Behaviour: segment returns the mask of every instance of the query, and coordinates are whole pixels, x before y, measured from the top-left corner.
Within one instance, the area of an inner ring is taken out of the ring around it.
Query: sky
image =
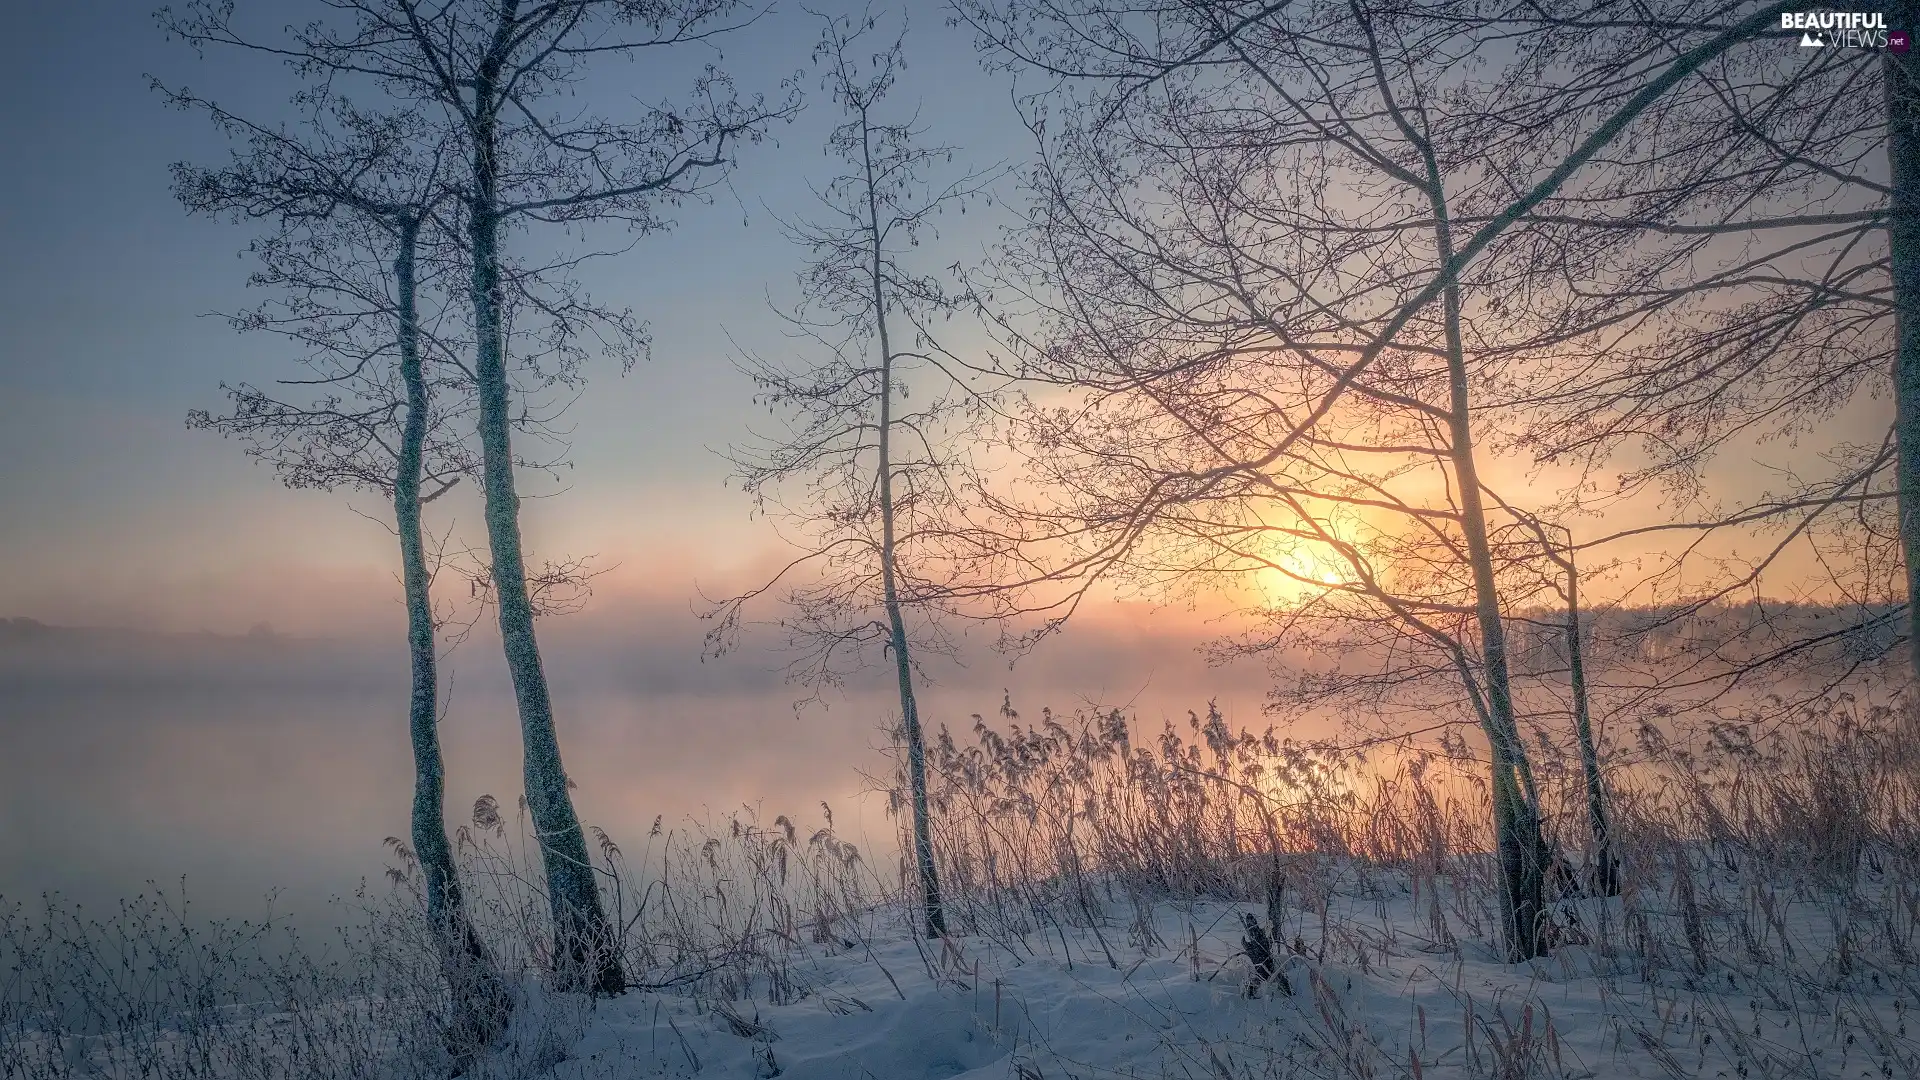
[[[219,407],[221,382],[265,381],[290,370],[272,343],[235,334],[219,316],[261,299],[245,288],[247,228],[188,216],[168,191],[169,162],[218,163],[227,144],[202,118],[165,108],[149,77],[276,120],[295,84],[277,61],[211,51],[203,58],[161,35],[144,5],[106,0],[28,5],[0,46],[0,139],[13,163],[0,179],[0,393],[11,407],[0,434],[0,614],[71,624],[238,631],[260,622],[294,633],[374,632],[398,625],[391,542],[377,497],[288,491],[231,443],[184,426],[188,409]],[[726,488],[723,451],[764,415],[734,363],[735,344],[771,355],[788,348],[767,299],[790,299],[800,257],[773,219],[807,211],[816,187],[836,172],[821,143],[834,118],[813,75],[802,76],[815,105],[774,132],[775,144],[748,148],[712,203],[678,210],[673,232],[644,238],[627,254],[588,265],[580,277],[600,301],[629,305],[652,326],[653,359],[625,376],[603,363],[568,414],[574,467],[523,510],[523,527],[536,556],[593,555],[606,574],[596,604],[677,604],[749,583],[785,549],[740,493]],[[1005,76],[983,73],[968,31],[947,25],[942,5],[912,3],[907,72],[893,98],[970,167],[1022,160],[1032,150]],[[797,5],[781,5],[710,57],[753,93],[807,69],[818,23]],[[618,63],[605,67],[588,89],[611,112],[625,96],[654,99],[682,88],[681,76]],[[1009,218],[1006,200],[949,223],[941,253],[978,256]],[[264,34],[300,13],[298,0],[251,0],[239,9]],[[1759,466],[1730,454],[1733,477],[1760,478],[1805,448],[1774,446]],[[440,526],[472,531],[478,508],[458,496],[437,507]],[[1491,461],[1482,470],[1519,488],[1526,463]]]
[[[380,516],[376,498],[285,491],[234,444],[184,426],[188,409],[220,406],[219,383],[272,378],[286,370],[270,344],[235,334],[216,314],[259,300],[245,289],[247,229],[186,215],[169,192],[169,162],[218,163],[226,144],[200,117],[169,110],[147,83],[149,75],[271,120],[293,85],[276,63],[192,50],[163,38],[144,5],[111,0],[28,5],[0,47],[0,136],[14,165],[0,174],[0,383],[11,419],[1,430],[0,613],[71,624],[236,630],[264,621],[283,631],[320,633],[367,628],[389,618],[391,539],[354,509]],[[777,144],[745,149],[728,188],[677,213],[677,227],[581,274],[597,298],[630,305],[653,329],[653,360],[625,377],[603,364],[566,419],[575,434],[565,492],[530,502],[523,519],[535,551],[595,555],[614,572],[604,587],[690,596],[697,580],[730,576],[769,560],[779,543],[740,493],[722,487],[727,468],[716,452],[744,436],[757,411],[728,341],[774,351],[784,344],[766,298],[789,296],[799,256],[771,219],[807,208],[810,188],[835,172],[821,147],[832,109],[817,106],[774,132]],[[909,69],[895,97],[968,164],[991,165],[1025,152],[1005,81],[981,73],[966,34],[917,4],[908,42]],[[715,60],[751,93],[807,68],[817,23],[790,4],[731,40]],[[595,88],[614,109],[622,92],[654,99],[680,87],[617,64]],[[293,18],[300,4],[260,0],[240,7],[266,29]],[[992,213],[980,213],[946,241],[977,252],[993,233]],[[816,78],[802,83],[819,103]]]

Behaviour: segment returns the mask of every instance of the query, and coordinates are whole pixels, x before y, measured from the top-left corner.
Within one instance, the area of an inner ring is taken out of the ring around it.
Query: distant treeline
[[[214,642],[259,644],[283,640],[268,624],[257,623],[244,635],[221,634],[205,630],[186,633],[170,633],[124,628],[73,627],[50,624],[28,617],[0,618],[0,644],[39,643],[59,643],[88,644],[112,642],[123,643],[166,641],[173,642]]]
[[[1811,661],[1855,665],[1879,660],[1904,640],[1904,605],[1831,605],[1759,600],[1735,604],[1683,604],[1613,608],[1582,615],[1582,635],[1591,661],[1617,663],[1656,663],[1701,659],[1742,665],[1787,652]],[[1509,617],[1509,631],[1515,668],[1533,675],[1565,667],[1568,661],[1564,612],[1532,608]]]

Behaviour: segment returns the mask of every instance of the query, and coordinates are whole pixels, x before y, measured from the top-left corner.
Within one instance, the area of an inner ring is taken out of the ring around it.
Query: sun
[[[1254,570],[1251,576],[1252,589],[1267,607],[1277,607],[1296,603],[1347,583],[1343,563],[1328,545],[1316,541],[1294,540],[1284,549],[1263,555],[1261,561],[1266,564]]]

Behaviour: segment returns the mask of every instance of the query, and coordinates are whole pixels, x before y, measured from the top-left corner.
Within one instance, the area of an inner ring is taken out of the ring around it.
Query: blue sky
[[[1,428],[0,613],[175,628],[243,628],[258,619],[298,628],[361,622],[369,603],[383,605],[390,541],[338,496],[284,491],[234,445],[184,427],[188,408],[218,406],[221,380],[264,380],[283,370],[271,344],[238,336],[210,314],[247,305],[245,228],[186,216],[168,192],[168,163],[218,161],[225,144],[200,118],[167,109],[146,84],[149,73],[259,117],[275,117],[293,84],[278,64],[211,52],[202,60],[154,28],[150,8],[109,0],[27,5],[0,46],[0,139],[14,164],[0,173],[0,387],[10,418]],[[725,466],[710,452],[742,436],[753,416],[749,386],[732,367],[727,335],[755,348],[777,351],[782,341],[764,297],[787,294],[798,259],[769,216],[805,210],[814,184],[835,172],[820,143],[834,116],[809,76],[810,109],[771,145],[748,149],[729,188],[678,213],[679,226],[587,271],[584,279],[600,299],[629,304],[653,325],[654,361],[623,378],[604,365],[571,415],[576,466],[565,494],[529,504],[527,531],[541,551],[598,552],[606,562],[649,564],[648,591],[691,592],[692,579],[758,560],[775,542],[739,494],[722,488]],[[981,73],[966,31],[947,26],[939,5],[913,4],[908,73],[894,98],[972,164],[1016,159],[1028,149],[1004,80]],[[818,22],[786,4],[729,43],[719,61],[750,92],[806,68]],[[678,78],[649,82],[634,66],[610,65],[592,89],[616,113],[624,93],[653,99],[678,89]],[[265,29],[303,16],[299,2],[258,0],[240,7]],[[994,214],[961,218],[972,232],[948,234],[954,250],[978,252],[991,237]],[[351,504],[377,513],[377,500],[362,496]]]

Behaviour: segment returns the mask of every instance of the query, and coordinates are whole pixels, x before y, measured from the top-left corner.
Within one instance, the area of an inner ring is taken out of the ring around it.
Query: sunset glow
[[[0,39],[0,254],[0,1076],[22,1080],[1038,1080],[1055,1077],[1592,1080],[1920,1076],[1920,523],[1920,0],[1849,13],[1754,0],[941,0],[178,0],[14,4]]]

